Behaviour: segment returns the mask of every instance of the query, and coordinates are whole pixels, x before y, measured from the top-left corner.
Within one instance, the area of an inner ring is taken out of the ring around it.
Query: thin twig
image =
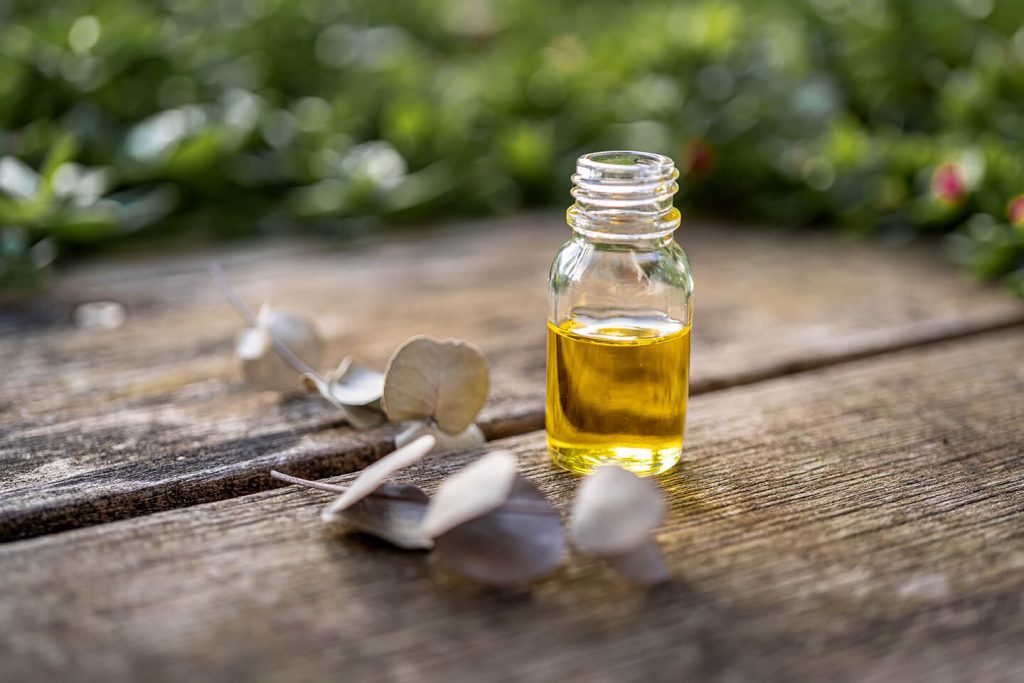
[[[245,302],[232,285],[225,271],[219,262],[213,261],[210,265],[210,273],[218,285],[228,302],[245,321],[251,326],[256,327],[259,323],[257,315]],[[272,345],[274,349],[282,359],[300,373],[310,375],[319,382],[326,384],[326,379],[318,372],[294,353],[268,329]]]
[[[347,487],[319,482],[300,478],[285,474],[272,469],[270,473],[273,478],[293,484],[304,486],[310,488],[337,493],[342,493],[346,491]]]

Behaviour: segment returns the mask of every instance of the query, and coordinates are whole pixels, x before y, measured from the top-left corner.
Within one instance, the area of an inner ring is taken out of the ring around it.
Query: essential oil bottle
[[[664,472],[679,462],[682,452],[688,393],[693,281],[688,257],[672,237],[681,220],[673,201],[678,173],[670,158],[646,152],[610,151],[587,154],[578,158],[572,193],[576,201],[566,214],[574,235],[557,253],[550,272],[550,304],[548,326],[546,424],[548,450],[557,465],[583,475],[604,464],[615,464],[644,476]]]

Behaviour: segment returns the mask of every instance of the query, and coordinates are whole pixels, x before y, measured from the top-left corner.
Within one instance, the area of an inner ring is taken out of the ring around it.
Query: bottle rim
[[[568,219],[571,226],[585,235],[623,238],[624,239],[667,235],[680,225],[680,213],[673,207],[672,199],[678,188],[676,181],[679,175],[672,158],[655,153],[625,150],[613,150],[589,153],[578,157],[571,194],[577,202],[568,210]]]
[[[628,182],[662,182],[672,180],[678,177],[678,172],[672,159],[666,156],[649,152],[625,150],[611,150],[588,153],[577,158],[576,176],[585,181]]]

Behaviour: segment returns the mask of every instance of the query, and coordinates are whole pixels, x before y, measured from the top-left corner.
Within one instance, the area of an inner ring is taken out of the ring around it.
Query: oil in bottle
[[[661,313],[611,312],[577,310],[563,323],[548,323],[547,399],[546,426],[550,454],[558,465],[573,472],[586,473],[603,464],[613,463],[641,475],[661,474],[681,459],[689,384],[690,326]]]

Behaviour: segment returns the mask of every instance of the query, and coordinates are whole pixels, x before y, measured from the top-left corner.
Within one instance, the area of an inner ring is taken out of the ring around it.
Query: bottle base
[[[664,473],[680,462],[682,455],[682,446],[666,448],[658,450],[647,448],[621,447],[585,447],[554,444],[548,440],[548,451],[554,463],[561,468],[576,474],[587,475],[602,465],[615,465],[641,476],[654,476]]]

